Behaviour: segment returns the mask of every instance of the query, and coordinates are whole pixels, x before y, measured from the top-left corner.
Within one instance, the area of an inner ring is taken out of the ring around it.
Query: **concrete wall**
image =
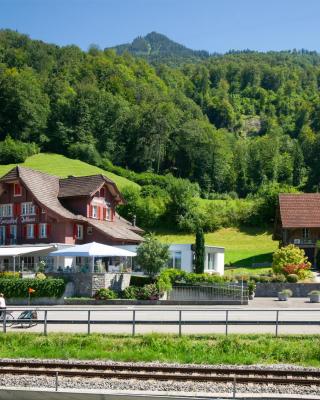
[[[308,297],[308,293],[313,290],[320,290],[320,283],[257,283],[256,288],[256,294],[255,292],[256,297],[278,297],[278,292],[284,289],[290,289],[293,293],[293,297]]]

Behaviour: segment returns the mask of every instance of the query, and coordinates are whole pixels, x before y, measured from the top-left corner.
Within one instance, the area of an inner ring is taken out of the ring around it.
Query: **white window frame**
[[[13,204],[11,203],[7,203],[9,204],[4,204],[0,205],[0,217],[12,217],[13,215]]]
[[[21,214],[22,216],[35,215],[36,213],[36,206],[31,202],[25,202],[21,203]]]
[[[110,206],[108,205],[107,204],[106,211],[106,220],[110,221],[112,218],[112,211]]]
[[[40,223],[39,226],[39,238],[44,239],[42,238],[47,238],[47,223]]]
[[[98,217],[98,206],[96,205],[92,205],[92,218],[93,218],[97,219]]]
[[[27,224],[27,239],[34,239],[35,237],[35,235],[34,224]]]
[[[20,183],[14,183],[13,194],[14,197],[17,197],[22,196],[22,187]],[[15,189],[17,184],[18,185],[20,186],[20,194],[16,194]]]
[[[81,240],[83,239],[83,225],[79,224],[76,224],[77,231],[76,234],[76,239]]]
[[[309,239],[310,237],[310,229],[308,228],[303,228],[302,231],[303,239]]]

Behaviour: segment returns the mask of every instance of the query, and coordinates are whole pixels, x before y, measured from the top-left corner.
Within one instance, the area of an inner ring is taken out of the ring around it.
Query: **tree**
[[[156,276],[162,268],[164,268],[168,265],[169,257],[169,246],[161,243],[156,239],[154,235],[150,234],[145,236],[145,241],[138,247],[137,252],[137,256],[136,260],[138,264],[142,269],[147,274],[152,277]]]
[[[195,254],[195,272],[199,274],[203,273],[204,272],[205,252],[205,241],[204,234],[202,228],[198,227],[196,233]]]

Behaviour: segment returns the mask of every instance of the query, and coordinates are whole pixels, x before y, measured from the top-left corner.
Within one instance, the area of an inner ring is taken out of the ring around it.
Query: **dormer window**
[[[14,183],[14,196],[21,196],[22,194],[22,188],[20,184],[18,183]]]

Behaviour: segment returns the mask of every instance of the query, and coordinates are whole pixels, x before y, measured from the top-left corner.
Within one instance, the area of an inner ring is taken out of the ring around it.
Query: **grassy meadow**
[[[181,336],[153,334],[136,336],[91,334],[90,336],[82,334],[50,334],[46,336],[33,333],[9,333],[0,335],[0,358],[34,358],[39,359],[44,358],[75,359],[89,360],[93,359],[137,362],[142,361],[149,362],[154,361],[205,364],[267,364],[286,363],[309,366],[320,366],[320,335],[281,336],[276,339],[270,335],[231,335],[227,337],[222,335],[198,336]]]
[[[68,175],[81,176],[98,174],[102,174],[113,180],[118,186],[120,190],[127,186],[133,186],[140,187],[137,184],[125,178],[86,163],[79,160],[71,159],[58,154],[40,153],[30,157],[23,163],[18,165],[30,168],[61,177],[67,177]],[[2,176],[17,164],[10,164],[8,165],[0,165],[0,176]]]

